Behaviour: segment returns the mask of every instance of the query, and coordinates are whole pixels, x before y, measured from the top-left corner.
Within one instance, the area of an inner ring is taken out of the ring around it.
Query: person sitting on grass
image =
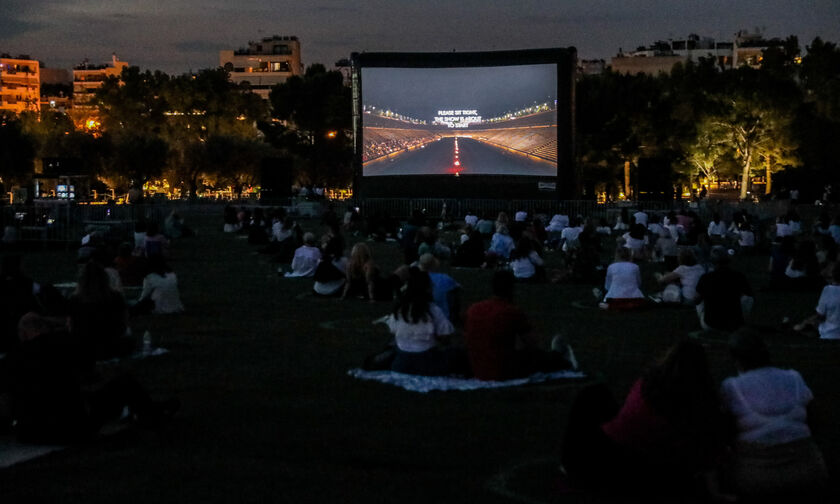
[[[353,245],[346,270],[346,277],[341,299],[345,299],[349,296],[367,300],[371,302],[378,301],[391,300],[393,291],[392,287],[386,280],[381,278],[369,247],[363,241]]]
[[[481,266],[484,262],[485,258],[484,241],[480,232],[476,229],[472,229],[469,234],[466,240],[461,243],[456,250],[453,259],[453,266],[476,268]]]
[[[148,222],[146,225],[146,234],[144,240],[143,250],[147,259],[155,256],[168,257],[169,253],[169,241],[164,235],[159,232],[159,228],[157,222]]]
[[[644,306],[645,299],[641,289],[641,275],[639,266],[632,261],[632,251],[622,245],[616,248],[615,261],[609,265],[606,272],[605,283],[606,293],[599,307],[603,309],[632,309]]]
[[[98,262],[90,261],[83,267],[78,279],[76,291],[69,298],[69,324],[71,336],[77,340],[85,350],[85,354],[96,360],[102,360],[129,355],[135,346],[134,340],[126,337],[128,317],[128,309],[122,294],[111,288],[110,279],[104,268]]]
[[[622,501],[638,497],[666,496],[674,502],[683,501],[678,496],[686,494],[700,474],[713,474],[714,460],[719,452],[723,423],[717,394],[703,347],[692,340],[682,340],[674,345],[633,384],[624,402],[620,408],[606,384],[593,385],[582,390],[572,405],[564,438],[562,453],[562,467],[570,485],[574,487],[621,497]]]
[[[321,251],[316,245],[315,234],[308,232],[303,235],[303,245],[295,251],[291,264],[291,271],[285,273],[285,277],[313,277],[321,256]]]
[[[493,297],[474,304],[467,310],[465,326],[465,341],[470,365],[474,376],[481,380],[498,381],[527,376],[537,372],[547,372],[571,369],[576,369],[577,365],[570,347],[557,336],[552,342],[552,351],[548,352],[539,349],[536,339],[531,332],[531,326],[524,312],[513,303],[514,295],[515,279],[510,271],[501,270],[494,273],[492,284]]]
[[[663,226],[654,244],[654,254],[660,262],[663,262],[666,269],[668,270],[672,270],[678,266],[678,252],[677,241],[673,237],[668,229]]]
[[[405,290],[396,305],[394,310],[386,319],[386,324],[394,337],[397,350],[390,369],[402,373],[427,376],[441,376],[462,372],[465,368],[462,352],[447,345],[451,336],[454,332],[454,328],[441,309],[433,302],[431,281],[428,274],[416,268],[411,268]]]
[[[703,330],[734,331],[741,327],[744,323],[745,315],[750,312],[753,304],[752,290],[745,276],[741,273],[730,268],[730,257],[727,249],[721,246],[714,246],[711,251],[711,261],[714,269],[701,276],[696,287],[697,296],[695,300],[697,313]]]
[[[802,331],[810,327],[817,326],[820,339],[840,339],[840,263],[835,262],[831,270],[831,274],[830,283],[824,287],[818,301],[815,313],[795,326],[794,329],[798,331]]]
[[[729,349],[738,371],[738,375],[724,380],[721,387],[722,408],[734,419],[736,434],[733,443],[732,459],[728,465],[729,478],[739,499],[748,498],[750,502],[764,502],[769,498],[777,502],[816,502],[828,479],[825,462],[819,449],[813,441],[808,423],[807,407],[814,397],[800,374],[796,370],[782,369],[771,366],[769,353],[761,336],[752,330],[741,329],[729,340]]]
[[[346,281],[347,259],[344,255],[343,246],[343,240],[339,235],[327,237],[326,241],[322,247],[322,256],[313,276],[314,280],[313,291],[315,295],[327,297],[339,296],[342,292]]]
[[[492,266],[500,262],[506,262],[509,258],[515,246],[513,238],[509,234],[508,226],[504,224],[498,224],[496,230],[491,239],[490,245],[486,255],[486,261],[484,266]]]
[[[119,275],[120,281],[123,286],[141,286],[145,273],[145,264],[142,258],[132,254],[133,248],[129,242],[124,242],[119,246],[117,254],[114,260],[114,268]]]
[[[520,281],[537,281],[545,278],[544,261],[535,249],[533,241],[526,236],[522,236],[518,242],[515,249],[511,252],[510,259],[510,266],[515,278]]]
[[[700,277],[706,272],[702,265],[697,264],[696,258],[692,250],[688,248],[684,248],[679,253],[678,257],[679,265],[672,272],[662,275],[657,273],[657,280],[660,285],[666,286],[664,290],[660,295],[660,299],[667,303],[679,303],[693,305],[696,297],[696,287]]]
[[[645,226],[637,223],[630,226],[630,230],[622,235],[621,239],[624,246],[632,252],[632,260],[637,261],[642,261],[646,260],[648,256],[647,249],[647,232]]]
[[[144,279],[141,294],[137,302],[131,309],[132,314],[152,313],[161,314],[179,313],[185,310],[181,301],[178,286],[177,276],[167,264],[161,256],[152,256],[148,262],[148,273]]]
[[[440,262],[434,255],[427,253],[420,256],[418,262],[418,266],[420,270],[428,273],[432,283],[433,299],[436,305],[443,311],[445,316],[455,325],[460,317],[460,299],[461,285],[449,275],[438,271],[440,267]]]
[[[89,368],[78,364],[92,360],[85,354],[89,349],[79,344],[72,334],[67,333],[64,319],[43,316],[35,312],[29,312],[22,317],[18,325],[19,349],[10,355],[10,374],[12,378],[10,392],[15,435],[20,442],[32,443],[63,444],[91,441],[105,423],[118,420],[126,408],[134,419],[142,426],[157,428],[177,411],[180,402],[173,398],[163,401],[154,401],[143,387],[131,376],[124,374],[106,381],[102,379]]]

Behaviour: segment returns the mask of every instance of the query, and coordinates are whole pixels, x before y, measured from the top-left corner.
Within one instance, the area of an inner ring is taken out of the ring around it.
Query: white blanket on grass
[[[474,378],[432,377],[404,374],[391,371],[366,371],[359,368],[355,368],[348,371],[348,375],[358,379],[378,381],[382,383],[393,385],[411,391],[425,393],[432,391],[464,390],[510,387],[563,379],[577,379],[585,377],[585,374],[579,371],[562,371],[547,373],[536,373],[527,377],[502,381],[484,381]]]

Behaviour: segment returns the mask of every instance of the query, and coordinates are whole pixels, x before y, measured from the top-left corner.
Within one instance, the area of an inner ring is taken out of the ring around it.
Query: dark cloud
[[[216,40],[189,40],[187,41],[176,42],[173,46],[174,49],[180,52],[197,53],[217,53],[221,50],[230,48],[223,43]]]

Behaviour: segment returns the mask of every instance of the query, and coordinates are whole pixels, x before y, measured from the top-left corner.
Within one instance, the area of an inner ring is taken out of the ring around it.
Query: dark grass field
[[[174,243],[172,265],[178,275],[186,313],[177,316],[147,317],[131,321],[136,335],[148,329],[171,353],[126,365],[158,397],[178,395],[183,407],[171,424],[157,433],[136,428],[86,446],[74,447],[0,472],[0,502],[120,502],[526,502],[608,502],[596,496],[559,494],[555,485],[566,415],[577,390],[596,379],[604,379],[620,398],[646,365],[678,338],[699,328],[693,309],[659,307],[638,313],[606,313],[594,308],[593,285],[519,285],[516,297],[547,346],[552,335],[561,331],[573,346],[588,379],[508,389],[420,394],[348,377],[345,373],[390,339],[383,326],[370,324],[389,310],[390,304],[317,299],[310,295],[310,280],[279,278],[274,265],[238,236],[222,233],[221,209],[217,215],[186,215],[199,236]],[[777,365],[798,368],[816,395],[813,417],[816,437],[833,472],[840,466],[840,405],[838,389],[840,346],[781,330],[782,317],[794,319],[810,314],[820,293],[762,292],[766,260],[762,257],[737,258],[758,291],[752,323],[765,328]],[[74,251],[46,250],[29,254],[25,266],[31,276],[42,282],[60,282],[74,278]],[[490,271],[452,269],[448,272],[463,285],[463,306],[488,296]],[[722,339],[704,339],[717,379],[734,373]],[[395,267],[402,255],[392,243],[374,243],[374,255],[384,271]],[[652,290],[653,264],[643,269]],[[314,231],[318,221],[301,222]],[[559,258],[548,254],[549,266]]]

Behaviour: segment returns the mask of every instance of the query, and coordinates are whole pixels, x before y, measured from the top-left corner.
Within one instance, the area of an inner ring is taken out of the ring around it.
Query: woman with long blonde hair
[[[393,297],[385,279],[380,278],[379,271],[373,259],[371,250],[367,244],[360,242],[352,247],[346,271],[346,280],[342,296],[342,300],[349,296],[362,298],[372,302],[378,300],[389,300]]]

